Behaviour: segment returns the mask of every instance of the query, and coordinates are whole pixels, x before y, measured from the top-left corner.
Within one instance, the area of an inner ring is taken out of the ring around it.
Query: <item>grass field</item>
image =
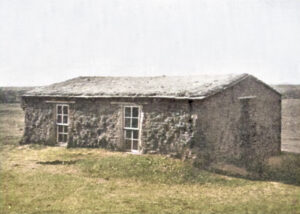
[[[31,145],[19,146],[18,142],[23,132],[23,113],[18,105],[0,104],[0,158],[1,163],[0,180],[0,213],[101,213],[231,213],[245,213],[300,214],[300,156],[287,154],[271,159],[262,180],[253,180],[215,173],[195,168],[190,163],[157,155],[134,155],[117,152],[111,152],[100,149],[71,149]]]

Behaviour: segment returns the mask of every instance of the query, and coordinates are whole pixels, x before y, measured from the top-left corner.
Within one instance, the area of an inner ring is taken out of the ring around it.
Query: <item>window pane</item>
[[[64,126],[64,133],[68,133],[68,126]]]
[[[132,150],[133,149],[134,150],[138,150],[138,141],[137,140],[133,140],[132,144],[133,143],[132,147],[133,146]]]
[[[58,105],[57,108],[57,114],[62,114],[62,106]]]
[[[132,115],[132,117],[138,117],[139,111],[138,107],[133,107],[132,112],[133,110]]]
[[[58,142],[62,142],[63,140],[63,134],[59,134],[58,137]]]
[[[131,117],[131,108],[129,107],[125,107],[125,117]]]
[[[58,128],[58,132],[61,133],[63,132],[63,126],[59,125]]]
[[[63,112],[64,114],[68,114],[68,106],[63,106]]]
[[[63,119],[63,123],[66,124],[68,123],[68,116],[64,116]]]
[[[138,139],[138,130],[133,130],[133,139]]]
[[[125,118],[125,127],[130,127],[130,123],[131,119],[129,118]]]
[[[62,117],[63,116],[59,115],[57,117],[57,123],[62,123]]]
[[[125,140],[125,149],[130,150],[131,150],[131,140]]]
[[[125,138],[127,139],[131,139],[131,137],[132,131],[130,130],[125,130]]]
[[[63,136],[63,142],[67,142],[68,140],[68,136],[69,135],[65,134]]]
[[[138,119],[134,119],[133,117],[132,122],[132,128],[138,128]]]

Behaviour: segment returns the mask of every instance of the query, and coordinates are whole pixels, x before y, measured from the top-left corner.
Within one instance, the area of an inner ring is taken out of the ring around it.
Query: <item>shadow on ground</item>
[[[217,173],[217,174],[246,179],[256,181],[269,181],[278,182],[291,185],[300,186],[300,154],[296,154],[284,152],[279,156],[273,157],[267,162],[260,165],[257,169],[247,170],[244,168],[234,167],[236,166],[228,167],[223,167],[227,165],[223,165],[222,167],[212,167],[208,169],[211,172]]]
[[[37,162],[37,164],[46,165],[69,165],[76,164],[79,160],[63,161],[59,160],[55,160],[53,161],[47,161],[41,162]]]

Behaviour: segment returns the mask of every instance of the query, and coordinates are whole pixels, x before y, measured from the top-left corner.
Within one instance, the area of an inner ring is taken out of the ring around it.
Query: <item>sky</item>
[[[40,86],[62,81],[79,76],[138,76],[169,75],[184,75],[236,73],[249,73],[270,84],[300,84],[300,0],[294,0],[25,0],[0,0],[0,86]]]

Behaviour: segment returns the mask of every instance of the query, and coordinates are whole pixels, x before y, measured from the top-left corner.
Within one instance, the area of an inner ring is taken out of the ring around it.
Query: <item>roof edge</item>
[[[205,96],[193,97],[185,97],[167,96],[72,96],[54,95],[25,95],[27,94],[23,95],[22,94],[21,98],[65,98],[76,99],[80,98],[84,99],[103,98],[138,98],[145,98],[156,99],[154,98],[161,99],[166,99],[185,100],[202,100],[206,98]]]
[[[281,97],[282,97],[282,94],[278,91],[266,83],[252,75],[250,75],[248,76],[252,78],[263,85],[267,88],[274,92]]]
[[[281,97],[282,97],[282,94],[264,82],[252,75],[246,73],[242,75],[241,78],[240,78],[235,81],[234,81],[222,90],[219,90],[214,93],[211,94],[203,98],[204,99],[206,99],[223,92],[225,90],[234,86],[248,78],[251,78],[263,85],[265,87],[269,89]]]
[[[214,96],[220,93],[221,93],[229,88],[233,87],[234,86],[244,80],[251,76],[252,75],[250,75],[246,73],[245,73],[241,75],[241,77],[236,80],[232,82],[226,86],[221,90],[218,90],[213,93],[212,93],[208,95],[204,98],[202,99],[206,99]]]

